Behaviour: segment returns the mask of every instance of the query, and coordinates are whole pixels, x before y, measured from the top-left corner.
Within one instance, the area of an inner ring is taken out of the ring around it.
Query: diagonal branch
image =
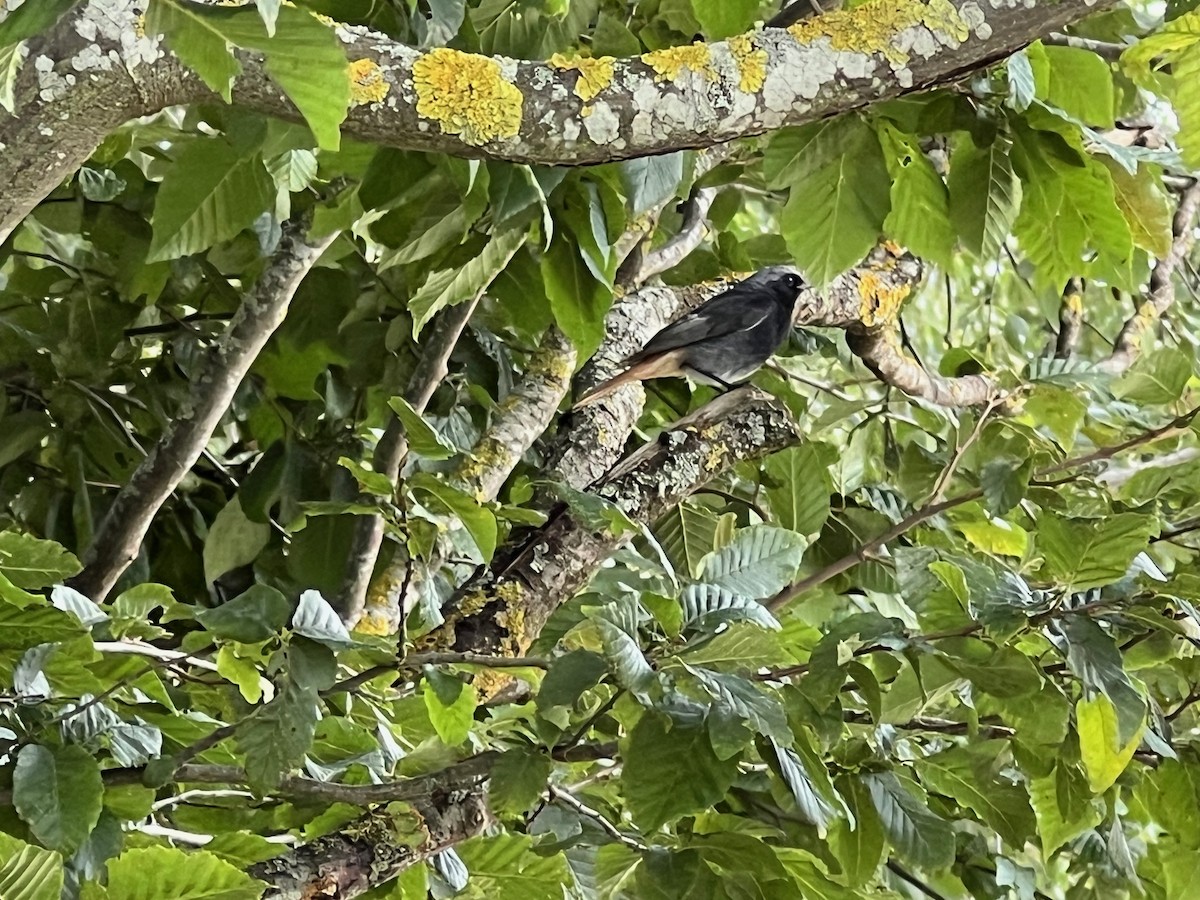
[[[648,252],[633,257],[638,263],[634,271],[617,274],[618,282],[622,284],[639,285],[655,275],[673,268],[681,262],[700,245],[706,233],[706,218],[718,191],[713,187],[702,188],[694,188],[685,204],[683,219],[679,231],[660,246]]]
[[[978,406],[988,404],[1001,394],[1001,390],[991,378],[983,375],[967,375],[948,377],[931,373],[904,353],[899,343],[897,330],[890,325],[879,329],[868,330],[848,329],[846,335],[847,346],[881,382],[898,388],[910,396],[926,400],[939,406],[952,407]]]
[[[1155,322],[1159,321],[1175,301],[1174,274],[1188,256],[1195,241],[1195,228],[1197,215],[1200,210],[1200,179],[1183,192],[1173,219],[1172,230],[1173,240],[1168,253],[1157,262],[1151,275],[1148,296],[1131,318],[1125,322],[1116,339],[1112,355],[1099,366],[1107,371],[1118,374],[1128,369],[1136,360],[1141,350],[1143,339]]]
[[[482,294],[470,301],[448,309],[441,314],[431,332],[420,359],[409,379],[404,395],[405,400],[419,413],[423,413],[438,386],[448,373],[448,361]],[[371,579],[384,536],[384,522],[381,514],[358,517],[337,607],[339,614],[352,627],[362,616]],[[408,449],[408,442],[401,420],[393,413],[374,451],[372,468],[395,484]]]
[[[285,225],[281,241],[272,262],[209,353],[187,399],[152,450],[118,493],[84,556],[84,569],[69,584],[97,602],[102,602],[125,569],[135,560],[155,515],[199,457],[233,399],[234,394],[265,343],[282,322],[298,286],[337,234],[311,240],[305,236],[307,221],[295,220]]]

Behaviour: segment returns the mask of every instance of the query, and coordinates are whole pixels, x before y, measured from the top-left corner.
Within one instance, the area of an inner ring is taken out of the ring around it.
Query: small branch
[[[889,859],[886,863],[887,868],[901,879],[932,900],[947,900],[930,886],[906,870],[893,860]]]
[[[949,462],[939,475],[932,493],[924,505],[935,504],[941,500],[965,454],[978,439],[991,413],[1003,402],[997,398],[993,398],[979,415],[974,427],[964,442],[957,447]]]
[[[897,539],[914,527],[943,512],[981,498],[983,494],[982,489],[972,489],[954,498],[925,505],[876,537],[867,541],[851,553],[784,589],[765,605],[773,611],[778,610],[796,597],[865,561],[870,555],[889,542]],[[1178,433],[1188,426],[1200,411],[1199,406],[1163,426],[1150,430],[1118,444],[1099,449],[1091,453],[1049,465],[1034,473],[1036,477],[1042,477],[1110,458],[1132,448],[1150,443],[1170,434]]]
[[[1190,253],[1195,239],[1195,222],[1200,206],[1200,181],[1183,192],[1173,219],[1172,229],[1173,239],[1168,254],[1158,261],[1151,275],[1148,295],[1135,314],[1125,322],[1114,343],[1114,348],[1110,357],[1098,365],[1104,370],[1116,374],[1126,371],[1138,357],[1145,336],[1156,321],[1160,320],[1175,301],[1174,273]]]
[[[476,665],[495,669],[518,668],[533,668],[548,669],[552,660],[542,657],[517,657],[499,656],[474,653],[440,652],[413,653],[395,663],[374,666],[335,684],[321,694],[325,696],[350,692],[382,675],[418,670],[425,665]]]
[[[586,805],[572,794],[564,789],[550,785],[547,792],[550,799],[567,807],[598,824],[600,828],[616,840],[636,851],[643,852],[649,848],[639,841],[626,835],[600,812]]]
[[[900,348],[896,330],[889,325],[881,328],[869,330],[849,329],[846,334],[847,346],[876,377],[914,397],[945,407],[964,407],[988,404],[1004,394],[992,379],[983,375],[970,375],[947,377],[930,373],[905,355]]]
[[[1091,39],[1060,33],[1051,33],[1042,39],[1043,43],[1048,45],[1069,47],[1091,51],[1109,61],[1114,62],[1118,61],[1122,53],[1128,49],[1128,45]]]
[[[296,220],[285,225],[281,242],[273,260],[209,354],[199,375],[193,380],[190,395],[154,447],[117,494],[84,557],[84,570],[68,583],[98,603],[104,600],[125,569],[135,560],[154,517],[203,452],[247,372],[270,336],[281,324],[298,286],[337,234],[310,241],[303,235],[308,223]]]
[[[1059,315],[1059,329],[1056,340],[1055,358],[1068,360],[1077,347],[1083,324],[1083,279],[1073,276],[1068,282],[1061,299]]]
[[[623,284],[640,285],[650,278],[679,264],[700,245],[706,233],[706,218],[717,193],[717,188],[693,188],[685,206],[682,223],[678,232],[659,247],[644,253],[635,271],[627,275],[627,280],[621,280]]]
[[[432,330],[420,359],[409,379],[404,395],[405,400],[419,413],[424,412],[436,389],[448,373],[448,361],[482,294],[472,300],[444,311]],[[343,584],[335,607],[349,627],[353,627],[363,615],[370,583],[384,536],[384,521],[380,514],[358,517],[350,552],[347,559]],[[408,449],[408,442],[400,419],[393,412],[373,454],[373,469],[395,484]],[[399,617],[396,611],[384,616],[388,621],[387,630],[377,633],[392,633],[399,625]],[[385,613],[382,609],[372,615]]]

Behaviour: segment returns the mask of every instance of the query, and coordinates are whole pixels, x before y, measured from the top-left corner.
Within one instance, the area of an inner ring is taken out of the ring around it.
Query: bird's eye
[[[794,274],[788,274],[786,278],[788,286],[794,289],[800,289],[803,285],[803,280],[798,276]]]

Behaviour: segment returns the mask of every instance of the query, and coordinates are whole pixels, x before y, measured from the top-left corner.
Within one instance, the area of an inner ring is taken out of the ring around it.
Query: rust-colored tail
[[[619,374],[600,383],[584,394],[572,407],[573,411],[594,404],[626,384],[656,378],[682,375],[679,365],[681,353],[677,350],[667,352],[638,362]]]

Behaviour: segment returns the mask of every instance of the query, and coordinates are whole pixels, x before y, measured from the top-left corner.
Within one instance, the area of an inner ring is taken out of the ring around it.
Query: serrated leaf
[[[194,69],[207,85],[229,102],[233,79],[243,71],[231,52],[229,45],[262,52],[266,72],[283,90],[304,117],[322,149],[337,150],[339,145],[339,127],[349,108],[351,89],[348,61],[334,31],[304,10],[286,5],[278,10],[278,25],[273,36],[269,36],[266,23],[254,8],[211,7],[171,0],[154,0],[146,16],[146,34],[165,34],[169,45],[185,64]]]
[[[1173,347],[1158,348],[1154,353],[1145,353],[1138,356],[1133,365],[1113,387],[1115,397],[1142,405],[1164,405],[1173,403],[1181,397],[1193,373],[1192,359],[1189,355]]]
[[[1009,154],[1011,143],[999,137],[986,147],[977,147],[969,137],[963,136],[952,149],[948,182],[950,219],[963,247],[984,261],[995,260],[1003,247],[1022,202],[1021,184],[1013,168]]]
[[[41,843],[52,849],[70,853],[82,844],[98,820],[102,807],[103,785],[98,761],[80,745],[69,745],[53,749],[30,743],[21,749],[13,773],[13,806]]]
[[[849,814],[835,823],[830,835],[830,846],[840,863],[846,880],[851,887],[866,884],[874,875],[882,856],[884,845],[883,830],[867,789],[858,777],[844,777],[838,779],[837,788]]]
[[[1185,168],[1194,170],[1200,168],[1200,97],[1194,88],[1200,78],[1200,42],[1196,42],[1174,57],[1172,73],[1175,87],[1172,98],[1175,112],[1179,120],[1180,128],[1177,138]]]
[[[1151,535],[1157,532],[1157,523],[1153,517],[1135,513],[1120,513],[1100,519],[1066,519],[1044,513],[1037,521],[1036,539],[1038,551],[1044,555],[1048,569],[1059,583],[1078,591],[1109,584],[1122,578],[1134,557],[1146,548]]]
[[[734,718],[745,722],[751,730],[781,744],[789,744],[794,740],[783,705],[775,694],[740,675],[717,672],[684,664],[687,670],[711,700],[710,717]]]
[[[1006,68],[1009,84],[1009,103],[1016,111],[1021,112],[1029,108],[1036,94],[1036,86],[1034,72],[1028,54],[1025,50],[1021,50],[1009,57],[1006,64]]]
[[[703,30],[705,38],[711,41],[721,40],[732,35],[739,34],[749,29],[753,26],[761,5],[759,0],[692,0],[692,5],[695,15]]]
[[[492,836],[474,838],[459,844],[456,848],[461,859],[458,864],[463,874],[468,872],[473,892],[490,900],[561,900],[569,889],[571,876],[565,856],[561,853],[544,854],[534,848],[533,839],[525,835],[499,833]]]
[[[718,517],[707,509],[684,501],[670,509],[655,525],[654,533],[676,570],[687,572],[692,577],[697,576],[701,559],[715,548]]]
[[[636,598],[626,597],[608,604],[594,615],[600,635],[605,657],[618,684],[636,694],[642,694],[655,678],[654,671],[643,653],[638,639],[639,627],[642,612]]]
[[[816,828],[819,837],[824,838],[830,826],[842,813],[838,806],[821,793],[806,769],[804,761],[791,747],[781,746],[772,740],[771,744],[778,773],[790,791],[795,802],[797,811],[803,819]]]
[[[1072,768],[1063,763],[1057,766],[1048,776],[1030,779],[1028,787],[1031,803],[1036,815],[1043,855],[1048,859],[1057,849],[1100,823],[1104,816],[1104,804],[1092,802],[1086,781]]]
[[[108,897],[129,900],[259,900],[266,886],[209,851],[192,849],[186,851],[176,848],[159,846],[130,849],[108,863]]]
[[[592,274],[573,242],[561,234],[556,234],[547,252],[543,254],[540,267],[545,290],[556,325],[571,341],[581,358],[589,356],[598,348],[604,337],[604,318],[612,304],[613,293]]]
[[[910,249],[916,254],[944,266],[951,265],[956,236],[949,216],[949,196],[947,187],[913,137],[902,133],[888,123],[882,123],[879,132],[887,166],[892,182],[890,194],[891,208],[884,223],[884,232],[899,244]]]
[[[849,140],[827,165],[810,171],[802,180],[792,184],[788,200],[780,216],[780,226],[789,251],[810,282],[821,287],[863,259],[880,238],[890,207],[890,180],[877,137],[871,129],[859,123],[861,127],[847,136]]]
[[[310,686],[301,686],[289,678],[274,699],[264,706],[239,731],[237,737],[238,748],[245,756],[245,769],[249,782],[257,789],[266,791],[278,785],[283,776],[298,767],[311,746],[316,725],[320,718],[317,691]]]
[[[210,527],[203,551],[205,580],[211,583],[225,573],[254,561],[270,539],[270,526],[264,523],[254,522],[247,517],[242,509],[239,497],[235,495],[219,512]]]
[[[669,199],[675,192],[683,176],[684,153],[680,152],[645,157],[624,161],[617,164],[617,169],[629,203],[631,215],[638,216]]]
[[[81,571],[82,567],[76,557],[56,542],[13,531],[2,531],[0,535],[0,572],[16,587],[27,590],[41,588],[65,580]]]
[[[406,438],[410,449],[419,455],[432,460],[445,460],[455,455],[457,449],[449,442],[431,425],[402,397],[393,397],[387,402],[404,426]]]
[[[319,591],[309,589],[301,593],[298,607],[293,617],[291,625],[293,631],[335,650],[353,646],[354,642],[341,618]]]
[[[996,778],[991,770],[997,757],[1005,750],[1005,741],[991,741],[973,745],[969,749],[955,748],[926,758],[920,768],[921,781],[929,789],[953,799],[958,805],[974,812],[982,822],[994,829],[1011,847],[1020,848],[1036,833],[1036,821],[1025,790],[1021,787]]]
[[[1050,45],[1034,45],[1026,50],[1034,75],[1038,97],[1050,105],[1087,124],[1105,128],[1112,127],[1114,119],[1114,95],[1112,73],[1109,63],[1095,53],[1085,49]]]
[[[63,642],[88,633],[88,629],[73,615],[51,607],[29,607],[22,609],[6,603],[0,605],[0,649],[15,650],[24,650],[41,644]]]
[[[1101,794],[1111,786],[1125,769],[1141,741],[1144,727],[1137,729],[1129,739],[1123,741],[1119,733],[1118,713],[1112,702],[1105,694],[1099,693],[1090,699],[1080,699],[1076,705],[1076,716],[1081,756],[1091,790],[1096,794]]]
[[[413,338],[417,339],[425,325],[442,309],[469,301],[482,294],[501,272],[524,243],[527,236],[525,230],[513,228],[493,236],[478,254],[459,267],[439,270],[430,274],[409,300],[408,308],[413,320]]]
[[[720,586],[706,583],[689,584],[681,594],[684,625],[694,629],[709,631],[729,622],[746,621],[767,629],[778,631],[781,627],[775,617],[760,601],[746,598]]]
[[[488,563],[495,552],[498,532],[495,515],[477,500],[463,491],[446,483],[429,473],[417,473],[407,479],[406,483],[409,488],[420,495],[426,505],[456,517],[462,524],[475,543],[483,560]]]
[[[0,833],[0,896],[8,900],[61,900],[64,877],[62,856],[56,852],[33,846],[7,834]]]
[[[168,171],[157,193],[152,221],[153,232],[146,262],[167,260],[199,252],[231,238],[250,226],[274,201],[274,183],[258,152],[247,153],[220,138],[189,141]]]
[[[793,579],[808,542],[798,533],[766,525],[754,525],[737,532],[729,544],[705,556],[701,562],[701,576],[707,582],[750,599],[762,599],[774,595]]]
[[[1171,230],[1172,210],[1159,181],[1148,166],[1142,165],[1132,174],[1115,160],[1101,157],[1100,161],[1108,171],[1113,183],[1115,201],[1129,226],[1134,244],[1157,258],[1163,257],[1169,252],[1172,236]]]
[[[453,747],[462,743],[467,737],[474,722],[474,715],[477,704],[476,692],[473,687],[465,684],[458,678],[427,667],[422,688],[422,696],[433,727],[444,744]]]
[[[570,712],[584,692],[597,685],[607,670],[605,658],[588,650],[574,650],[553,661],[542,681],[535,699],[538,714],[564,729],[569,721]]]
[[[281,592],[267,585],[257,584],[231,600],[214,608],[197,610],[196,617],[204,627],[216,637],[248,643],[255,643],[276,635],[285,626],[292,611],[292,605]]]
[[[529,748],[513,748],[502,753],[492,768],[488,783],[488,796],[492,807],[502,813],[517,815],[524,813],[532,808],[546,788],[552,766],[550,758],[545,754]]]
[[[914,795],[891,773],[878,773],[864,777],[874,806],[889,842],[902,858],[913,864],[925,869],[941,869],[949,867],[956,857],[954,832],[949,823],[931,811],[925,803]]]
[[[988,512],[995,516],[1003,515],[1013,508],[1025,497],[1032,472],[1032,459],[1020,460],[1010,457],[993,458],[985,463],[980,472],[979,478]]]
[[[832,480],[816,446],[806,443],[771,455],[763,462],[763,471],[766,477],[766,494],[771,512],[781,527],[804,535],[810,535],[819,532],[828,516],[830,507],[829,497],[832,492]]]
[[[737,772],[738,756],[721,761],[714,752],[704,729],[677,726],[667,731],[665,717],[648,712],[640,719],[630,735],[625,751],[621,780],[627,805],[635,823],[647,833],[686,814],[709,808],[724,796]]]

